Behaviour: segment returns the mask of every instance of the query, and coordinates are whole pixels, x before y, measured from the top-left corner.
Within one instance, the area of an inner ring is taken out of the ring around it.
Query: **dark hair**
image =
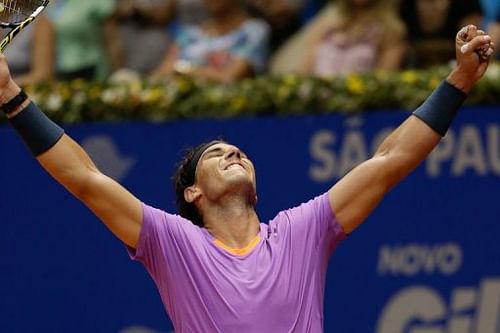
[[[195,205],[186,201],[184,197],[184,190],[195,183],[195,175],[198,162],[203,152],[211,146],[218,143],[226,143],[222,140],[213,140],[201,144],[194,148],[188,149],[184,152],[183,159],[178,163],[176,171],[172,179],[176,197],[176,203],[179,215],[189,220],[194,224],[203,228],[204,224],[202,218]]]

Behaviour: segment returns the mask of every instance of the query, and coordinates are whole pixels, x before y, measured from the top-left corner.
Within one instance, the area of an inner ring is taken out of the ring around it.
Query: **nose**
[[[230,148],[229,148],[226,154],[226,159],[237,158],[237,159],[241,159],[241,151],[236,147],[232,147]]]

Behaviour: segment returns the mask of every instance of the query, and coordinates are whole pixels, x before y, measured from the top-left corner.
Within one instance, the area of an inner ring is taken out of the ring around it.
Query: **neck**
[[[205,227],[212,236],[226,245],[233,248],[242,248],[249,244],[256,236],[260,229],[260,222],[253,206],[246,198],[240,197],[231,197],[216,203],[212,203],[203,209],[203,218]]]

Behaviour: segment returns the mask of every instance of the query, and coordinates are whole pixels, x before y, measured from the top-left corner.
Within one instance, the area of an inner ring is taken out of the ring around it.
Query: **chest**
[[[291,239],[270,235],[268,239],[263,239],[249,254],[242,256],[236,256],[211,244],[196,253],[194,263],[180,262],[176,264],[177,269],[169,278],[171,287],[191,294],[190,297],[197,297],[213,306],[237,308],[241,311],[255,311],[260,306],[264,305],[268,308],[275,306],[293,306],[304,296],[304,292],[321,276],[321,260],[318,256],[314,245],[306,249],[300,244],[295,244]]]

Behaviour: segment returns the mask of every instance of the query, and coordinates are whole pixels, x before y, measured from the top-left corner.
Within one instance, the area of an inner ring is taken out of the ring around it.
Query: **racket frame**
[[[6,47],[13,39],[18,33],[28,25],[45,9],[49,2],[49,0],[44,0],[36,10],[28,17],[24,20],[19,22],[13,23],[8,23],[0,21],[0,28],[12,29],[2,40],[0,43],[0,52],[3,52]]]

